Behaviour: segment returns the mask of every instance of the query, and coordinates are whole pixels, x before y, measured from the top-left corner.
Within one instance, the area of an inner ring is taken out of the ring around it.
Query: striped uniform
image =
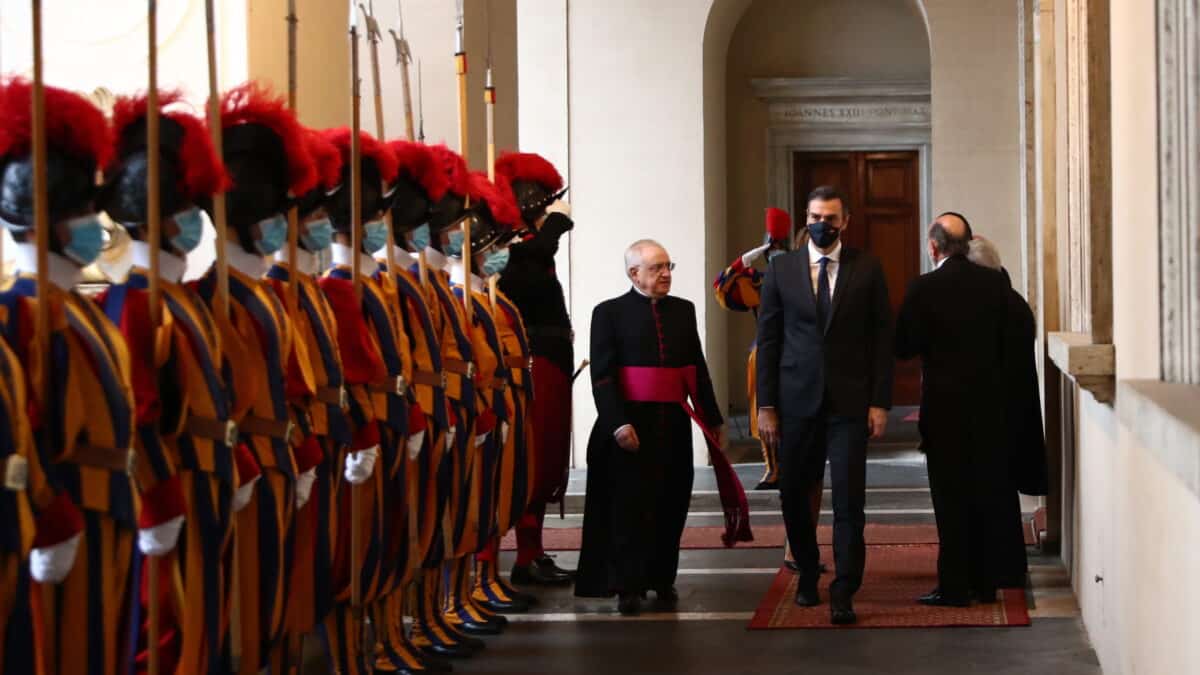
[[[32,620],[27,599],[30,585],[29,571],[26,562],[34,537],[33,501],[36,496],[44,507],[51,496],[34,447],[29,421],[24,372],[14,352],[0,339],[0,479],[3,483],[0,487],[0,672],[34,672],[34,662]],[[0,326],[6,322],[6,316],[0,313]]]
[[[334,488],[337,482],[338,457],[352,442],[351,423],[345,408],[349,404],[337,338],[336,319],[326,298],[311,275],[301,272],[295,275],[298,284],[297,311],[293,321],[294,347],[288,359],[288,400],[300,424],[305,440],[297,454],[297,471],[314,470],[315,479],[309,500],[295,515],[293,528],[295,556],[289,581],[289,598],[286,632],[295,639],[308,633],[323,622],[333,608],[335,591],[331,579],[335,538]],[[287,262],[277,262],[267,271],[267,278],[277,297],[285,303],[295,268]]]
[[[362,295],[357,297],[351,267],[337,264],[323,275],[319,283],[333,311],[350,403],[349,410],[353,433],[352,450],[359,450],[378,445],[381,453],[371,478],[356,488],[361,494],[363,539],[359,556],[363,607],[368,608],[386,595],[398,571],[407,567],[407,522],[404,510],[404,491],[395,488],[406,477],[403,471],[404,445],[409,429],[424,425],[410,417],[417,410],[409,404],[407,385],[412,371],[410,351],[399,321],[381,285],[370,276],[361,275]],[[325,632],[337,670],[345,675],[372,671],[360,642],[361,632],[349,606],[351,583],[351,541],[352,517],[350,485],[343,482],[338,492],[338,519],[333,578],[339,606],[326,622]],[[336,466],[344,466],[344,455]]]
[[[138,437],[142,448],[152,451],[150,461],[159,482],[156,498],[148,498],[145,482],[139,480],[143,496],[142,526],[153,525],[175,514],[170,500],[176,499],[185,519],[178,554],[184,576],[185,606],[179,609],[169,605],[170,574],[161,574],[160,596],[171,612],[164,611],[159,663],[168,672],[172,656],[181,672],[220,673],[222,638],[227,619],[228,572],[223,563],[228,552],[233,521],[231,507],[235,468],[230,408],[220,370],[222,356],[215,322],[200,298],[184,286],[161,279],[162,327],[155,332],[150,322],[147,270],[134,267],[125,283],[112,286],[97,299],[107,316],[119,327],[133,353],[133,384],[137,407]],[[157,513],[150,519],[147,512],[158,501]]]
[[[228,382],[241,442],[249,449],[260,475],[248,504],[235,514],[237,583],[234,601],[238,603],[241,659],[240,666],[242,673],[256,672],[267,665],[271,652],[281,645],[287,602],[287,579],[292,557],[291,532],[295,501],[294,486],[298,468],[292,449],[298,438],[287,397],[287,361],[292,348],[292,330],[283,309],[265,282],[229,267],[230,316],[217,322],[223,328],[223,372]],[[216,274],[213,268],[195,284],[195,289],[217,315]]]
[[[129,470],[134,463],[134,406],[129,357],[123,338],[94,303],[71,291],[50,287],[51,354],[42,354],[34,334],[35,302],[45,301],[31,276],[20,276],[0,296],[0,304],[5,307],[4,337],[27,368],[35,446],[49,485],[57,496],[39,512],[35,548],[52,542],[38,541],[65,521],[75,520],[69,530],[82,531],[77,556],[66,578],[56,586],[32,585],[32,602],[40,673],[114,675],[128,657],[130,617],[125,608],[131,598],[131,569],[138,505]],[[43,368],[53,363],[48,391],[43,390]]]

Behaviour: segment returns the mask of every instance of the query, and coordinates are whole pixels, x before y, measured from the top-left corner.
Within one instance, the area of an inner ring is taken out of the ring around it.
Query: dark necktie
[[[820,324],[823,331],[827,330],[831,316],[831,293],[828,272],[828,264],[831,260],[827,257],[822,257],[819,261],[820,264],[818,276],[817,295],[817,313]]]

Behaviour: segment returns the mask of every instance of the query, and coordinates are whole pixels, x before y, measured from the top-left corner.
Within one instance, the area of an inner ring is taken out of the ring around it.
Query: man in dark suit
[[[998,518],[1008,484],[1003,448],[1004,428],[1004,360],[1009,286],[1001,273],[969,262],[967,256],[971,236],[969,224],[960,214],[944,213],[929,228],[929,254],[936,268],[910,283],[896,323],[895,354],[900,358],[922,357],[922,395],[919,427],[925,452],[939,538],[938,587],[918,601],[927,605],[968,606],[971,600],[993,601],[999,580],[997,563],[1003,548],[1001,533],[1005,531]]]
[[[827,458],[830,464],[834,513],[834,554],[836,575],[830,589],[832,622],[840,625],[857,621],[851,598],[861,585],[865,561],[865,478],[867,437],[878,438],[885,431],[892,390],[891,315],[885,279],[879,261],[866,252],[844,247],[838,239],[851,220],[843,197],[833,188],[821,186],[812,192],[807,200],[808,246],[773,259],[764,282],[757,326],[759,431],[764,442],[778,446],[782,475],[780,490],[787,536],[800,574],[796,604],[812,607],[820,603],[817,587],[819,559],[815,524],[806,497],[814,483],[822,482]]]

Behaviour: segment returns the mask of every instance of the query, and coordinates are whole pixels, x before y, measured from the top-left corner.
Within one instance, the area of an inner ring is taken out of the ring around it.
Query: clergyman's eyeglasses
[[[666,263],[661,263],[650,265],[646,265],[645,269],[654,275],[660,274],[664,271],[673,271],[677,264],[673,262],[668,262]]]

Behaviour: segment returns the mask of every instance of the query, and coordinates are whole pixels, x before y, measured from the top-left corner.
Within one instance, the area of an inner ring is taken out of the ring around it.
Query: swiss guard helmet
[[[436,243],[438,233],[460,223],[466,212],[466,197],[469,191],[469,169],[461,156],[443,145],[430,146],[431,152],[447,178],[449,184],[441,199],[436,202],[430,214],[429,224]]]
[[[388,143],[398,163],[398,173],[396,183],[396,195],[392,204],[392,222],[397,236],[406,233],[428,222],[433,208],[442,200],[450,186],[450,178],[430,148],[424,144],[403,140],[394,140]]]
[[[563,178],[550,162],[537,153],[503,153],[497,160],[495,170],[498,183],[509,187],[519,208],[522,219],[526,225],[533,226],[545,213],[548,206],[560,196],[564,186]]]
[[[228,187],[229,181],[202,119],[179,108],[180,93],[164,92],[159,94],[160,122],[160,215],[164,223],[163,248],[184,255],[198,244],[201,226],[198,204],[210,201],[213,193]],[[105,169],[106,182],[100,193],[99,204],[113,221],[132,231],[133,238],[141,238],[139,231],[148,221],[147,177],[149,168],[146,128],[147,100],[145,95],[137,97],[121,97],[115,102],[113,110],[114,156]],[[165,222],[170,218],[177,220],[173,228]],[[168,236],[167,229],[178,230],[177,234]]]
[[[361,156],[360,167],[361,185],[361,216],[363,224],[377,218],[390,207],[398,168],[395,156],[387,146],[364,131],[359,131],[359,141]],[[344,187],[336,192],[325,205],[336,232],[350,233],[352,222],[352,188],[350,184],[352,134],[350,128],[342,127],[324,130],[323,136],[337,149],[342,160],[341,181]]]
[[[226,199],[227,222],[237,232],[241,245],[248,252],[266,255],[272,252],[256,245],[268,222],[273,232],[279,232],[280,219],[284,222],[282,233],[286,236],[286,212],[298,198],[313,189],[318,184],[318,174],[302,127],[284,101],[252,81],[225,93],[222,100],[223,158],[233,184]]]
[[[520,213],[511,197],[487,178],[486,174],[476,172],[469,175],[468,192],[470,199],[467,221],[470,225],[472,251],[477,254],[485,252],[508,234],[512,233],[520,223]]]
[[[47,163],[48,213],[51,224],[82,215],[94,214],[97,191],[96,171],[106,163],[112,151],[110,128],[102,112],[84,97],[67,90],[46,86],[44,90]],[[16,77],[0,82],[0,219],[18,241],[25,241],[34,228],[34,202],[31,105],[33,84],[24,78]],[[62,254],[64,245],[52,229],[50,240],[51,250]]]

